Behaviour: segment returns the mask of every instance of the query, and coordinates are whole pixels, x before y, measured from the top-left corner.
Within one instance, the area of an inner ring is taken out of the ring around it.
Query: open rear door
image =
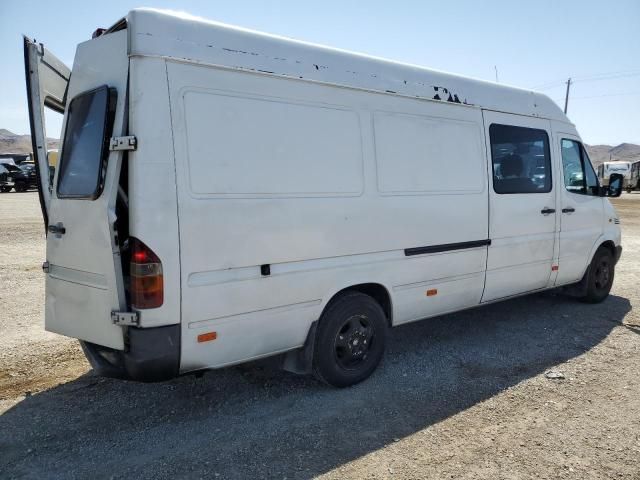
[[[24,41],[24,50],[25,72],[33,154],[38,182],[38,192],[46,229],[48,224],[48,211],[50,206],[52,190],[52,176],[49,169],[47,150],[44,108],[49,108],[63,115],[67,101],[67,94],[70,76],[70,70],[66,65],[53,55],[41,44],[36,43],[25,36]]]
[[[127,309],[118,235],[118,221],[116,209],[123,152],[121,148],[110,148],[110,138],[125,135],[127,113],[126,105],[128,77],[127,32],[123,30],[81,43],[77,49],[71,79],[68,69],[42,46],[25,39],[25,62],[33,144],[40,175],[40,193],[47,229],[45,325],[47,330],[115,349],[124,349],[124,328],[112,322],[112,312],[121,312]],[[44,172],[48,169],[44,120],[44,107],[54,108],[64,112],[60,154],[51,186]]]

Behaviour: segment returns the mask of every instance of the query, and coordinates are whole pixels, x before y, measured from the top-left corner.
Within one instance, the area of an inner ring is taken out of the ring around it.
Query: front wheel
[[[588,273],[586,294],[580,299],[587,303],[600,303],[608,296],[613,283],[615,270],[615,260],[610,250],[605,247],[600,247],[596,252],[590,265]]]
[[[332,301],[319,320],[314,349],[313,362],[314,372],[319,379],[335,387],[346,387],[362,381],[371,375],[381,360],[384,352],[387,327],[386,317],[382,308],[371,296],[358,292],[349,292]]]

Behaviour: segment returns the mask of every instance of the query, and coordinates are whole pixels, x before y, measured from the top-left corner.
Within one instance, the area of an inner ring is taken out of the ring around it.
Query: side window
[[[493,181],[494,191],[499,194],[538,193],[545,193],[550,192],[552,187],[551,168],[548,134],[545,130],[496,124],[492,124],[489,128],[493,167]]]
[[[590,161],[584,148],[579,142],[568,139],[562,139],[561,144],[564,182],[566,190],[573,193],[587,195],[598,195],[598,183],[597,178]]]

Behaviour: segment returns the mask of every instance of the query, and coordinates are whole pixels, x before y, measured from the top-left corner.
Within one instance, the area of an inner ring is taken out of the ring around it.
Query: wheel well
[[[598,247],[600,248],[604,247],[609,249],[612,255],[615,259],[616,250],[615,249],[615,245],[612,240],[608,240],[604,242]]]
[[[383,310],[390,326],[392,326],[392,307],[390,295],[387,290],[383,285],[375,283],[366,283],[351,286],[343,289],[335,294],[331,300],[332,301],[344,293],[350,291],[357,291],[365,294],[371,297],[379,303]]]

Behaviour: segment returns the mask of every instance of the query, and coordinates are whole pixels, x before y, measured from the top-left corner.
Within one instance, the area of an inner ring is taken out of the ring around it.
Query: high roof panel
[[[546,118],[569,122],[559,107],[548,97],[540,93],[460,76],[420,67],[248,30],[179,13],[150,9],[134,9],[127,16],[131,55],[159,56],[302,79],[324,82],[349,87],[398,94],[432,100],[453,102],[498,111]]]

